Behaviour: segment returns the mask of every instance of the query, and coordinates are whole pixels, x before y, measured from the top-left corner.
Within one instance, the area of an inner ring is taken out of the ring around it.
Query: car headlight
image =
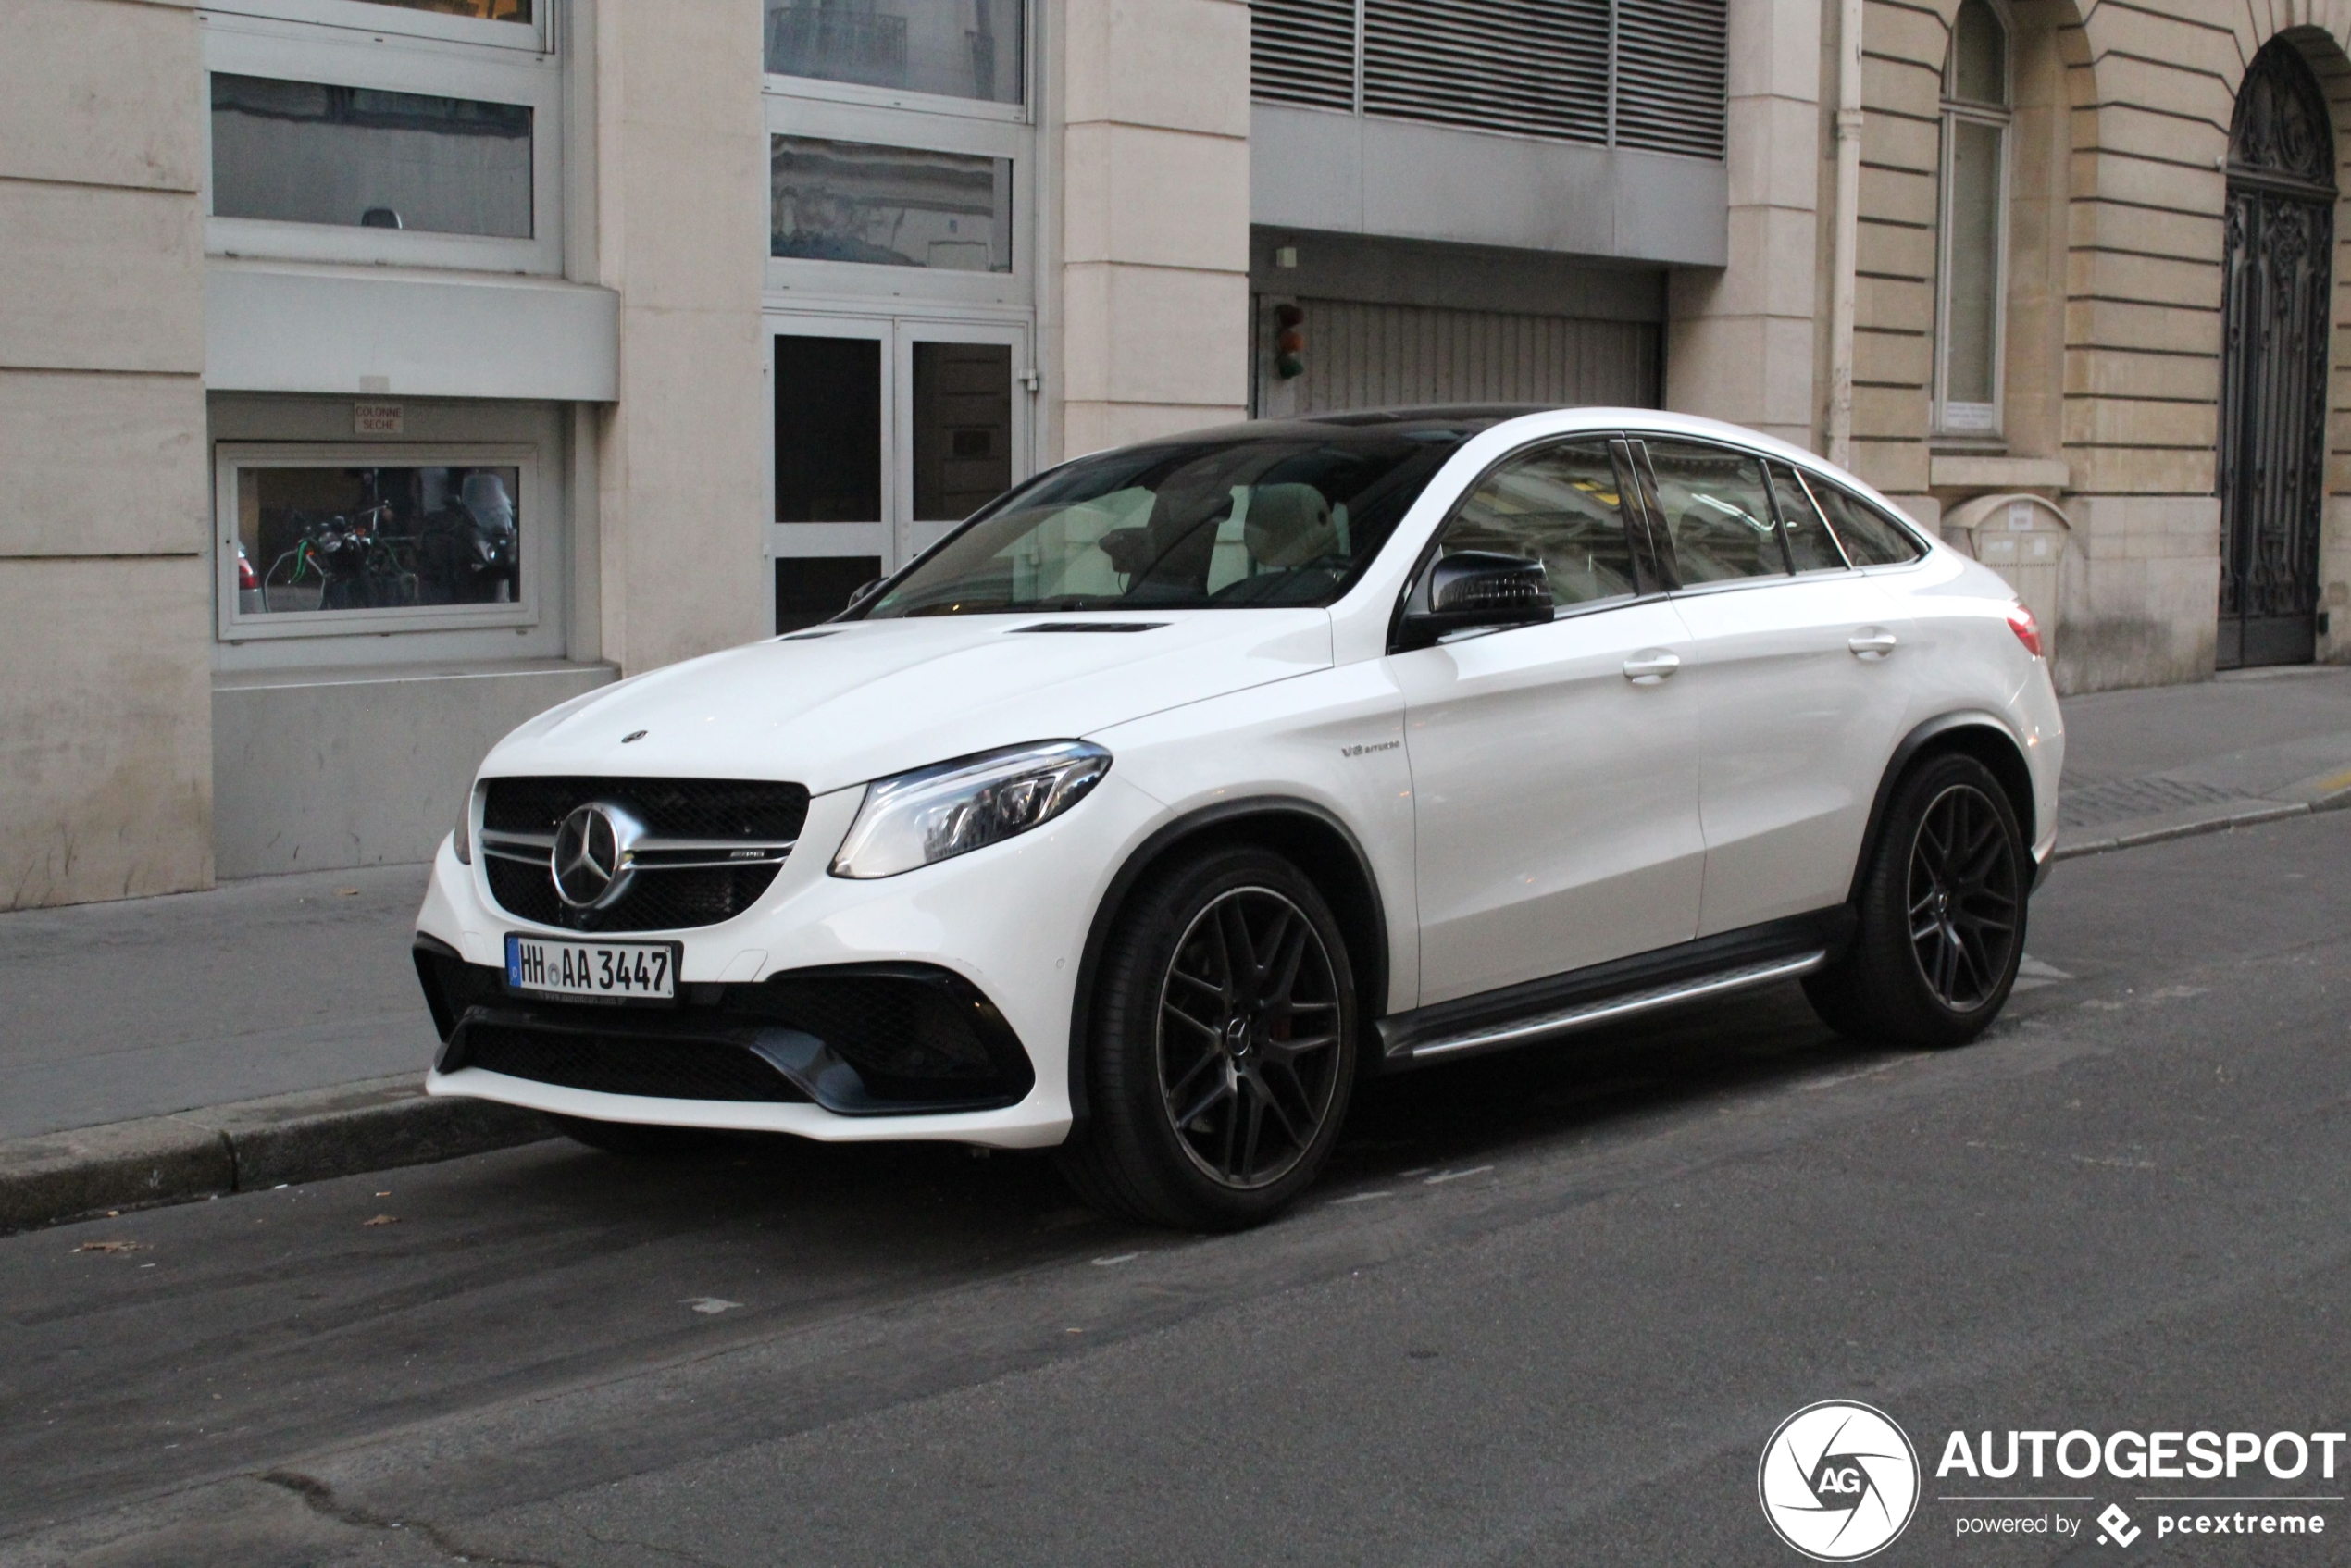
[[[459,816],[453,836],[453,847],[455,857],[461,865],[470,865],[472,862],[470,837],[470,819],[475,790],[469,789],[464,798]]]
[[[1107,750],[1083,741],[1058,741],[1019,747],[960,759],[873,782],[831,869],[834,876],[861,879],[887,877],[976,850],[1037,828],[1077,803],[1106,774],[1113,761]]]

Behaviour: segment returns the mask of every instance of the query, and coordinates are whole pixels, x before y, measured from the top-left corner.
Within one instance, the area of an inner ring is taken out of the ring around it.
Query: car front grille
[[[682,929],[718,924],[746,911],[772,884],[805,821],[810,795],[802,785],[759,781],[578,777],[491,778],[485,787],[481,846],[491,895],[500,907],[525,921],[587,931],[625,932]],[[773,858],[748,865],[640,865],[625,895],[605,909],[582,909],[567,904],[557,892],[549,859],[555,833],[576,806],[603,801],[627,808],[655,840],[758,849]]]

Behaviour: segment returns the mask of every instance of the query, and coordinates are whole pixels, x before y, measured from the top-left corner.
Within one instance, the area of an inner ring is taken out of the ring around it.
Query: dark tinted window
[[[1806,489],[1792,468],[1775,461],[1769,466],[1773,488],[1794,570],[1800,572],[1846,568],[1847,564]]]
[[[1913,538],[1904,529],[1869,504],[1840,487],[1811,478],[1808,482],[1854,566],[1863,566],[1904,563],[1917,559],[1923,552]]]
[[[1765,491],[1763,465],[1754,456],[1704,442],[1652,439],[1647,442],[1661,513],[1673,546],[1678,576],[1685,584],[1785,575],[1787,567]]]
[[[1079,460],[1046,474],[1009,495],[914,568],[867,612],[873,617],[1123,608],[1234,608],[1327,604],[1376,553],[1405,512],[1463,438],[1461,430],[1389,431],[1290,426],[1256,433],[1122,450]]]
[[[777,522],[881,521],[882,405],[880,341],[779,335],[775,338],[775,500]]]
[[[1603,442],[1553,446],[1514,458],[1479,483],[1444,533],[1439,552],[1481,551],[1540,560],[1546,567],[1555,604],[1563,606],[1628,596],[1638,591],[1614,466]]]

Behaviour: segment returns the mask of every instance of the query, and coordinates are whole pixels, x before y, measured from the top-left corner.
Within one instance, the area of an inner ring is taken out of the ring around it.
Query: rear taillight
[[[238,549],[236,561],[238,579],[238,588],[242,591],[253,591],[258,589],[258,580],[252,566],[242,545]]]
[[[2043,655],[2043,641],[2035,618],[2028,606],[2020,602],[2010,607],[2007,616],[2008,624],[2019,641],[2032,656],[2038,658]]]

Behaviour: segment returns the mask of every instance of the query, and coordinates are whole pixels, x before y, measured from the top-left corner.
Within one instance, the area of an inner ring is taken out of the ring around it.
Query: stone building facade
[[[2345,419],[2332,335],[2351,4],[2034,0],[0,0],[0,908],[170,891],[229,877],[423,860],[454,815],[480,752],[521,717],[617,678],[823,617],[854,584],[907,558],[987,495],[1069,454],[1227,419],[1392,402],[1497,399],[1663,405],[1726,417],[1832,454],[2014,580],[2050,627],[2064,690],[2207,678],[2218,665],[2347,656]]]

